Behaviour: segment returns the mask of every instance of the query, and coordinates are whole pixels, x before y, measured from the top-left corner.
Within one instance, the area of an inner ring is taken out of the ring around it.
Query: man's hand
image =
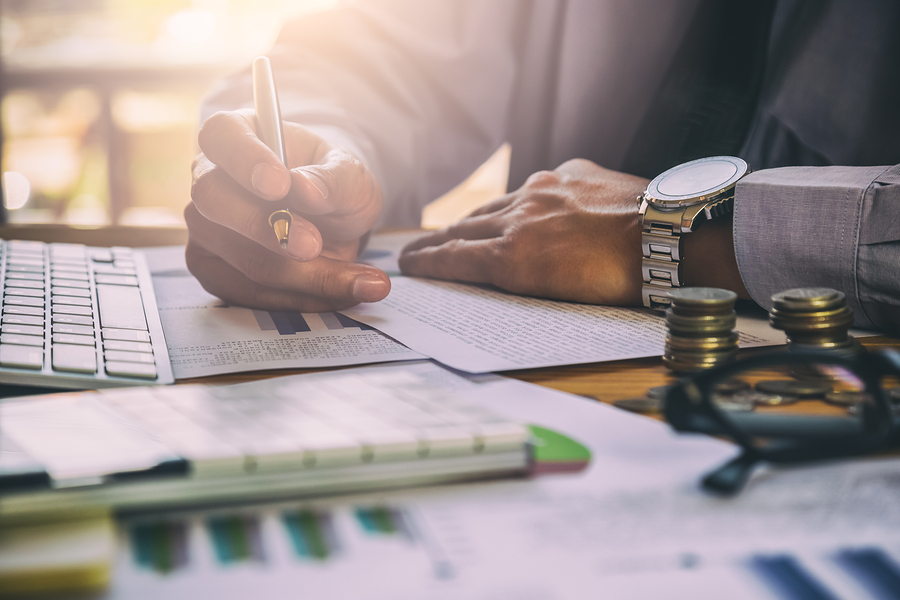
[[[621,305],[636,305],[641,303],[641,282],[640,221],[635,200],[646,188],[648,180],[605,169],[588,160],[567,161],[555,170],[534,173],[521,188],[485,206],[451,227],[416,240],[403,249],[399,265],[405,274],[492,284],[513,293],[589,303]]]
[[[190,235],[186,255],[188,267],[207,291],[230,303],[260,308],[311,312],[333,310],[385,298],[390,290],[389,277],[378,269],[355,263],[361,237],[371,229],[382,207],[381,189],[368,169],[352,155],[330,145],[304,127],[290,122],[284,123],[286,149],[290,170],[256,137],[253,111],[219,112],[207,119],[199,133],[200,154],[193,163],[192,201],[184,212]],[[286,250],[282,250],[268,221],[269,215],[280,206],[288,206],[294,215]]]

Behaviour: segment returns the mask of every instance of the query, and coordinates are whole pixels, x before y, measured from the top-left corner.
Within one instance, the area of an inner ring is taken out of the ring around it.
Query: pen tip
[[[281,240],[280,243],[281,248],[286,251],[287,249],[287,240]]]

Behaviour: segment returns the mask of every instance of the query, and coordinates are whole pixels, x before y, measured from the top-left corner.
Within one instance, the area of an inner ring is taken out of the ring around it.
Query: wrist
[[[703,224],[684,238],[684,256],[682,264],[683,274],[686,286],[713,287],[731,290],[743,299],[751,299],[740,276],[735,255],[733,239],[732,217],[713,220]]]

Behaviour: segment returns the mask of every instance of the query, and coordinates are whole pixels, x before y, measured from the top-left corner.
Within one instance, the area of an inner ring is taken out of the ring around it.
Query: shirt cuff
[[[860,244],[877,243],[879,238],[895,237],[896,232],[880,231],[878,197],[873,191],[882,185],[880,179],[891,180],[900,177],[898,167],[835,167],[787,167],[753,172],[738,183],[735,198],[733,234],[738,267],[745,286],[754,300],[767,309],[772,309],[771,295],[784,290],[801,287],[830,287],[844,292],[859,327],[876,327],[881,319],[871,319],[862,300],[859,277],[858,250]]]

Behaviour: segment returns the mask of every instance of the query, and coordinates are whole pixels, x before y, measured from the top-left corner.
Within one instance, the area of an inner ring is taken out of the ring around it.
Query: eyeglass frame
[[[849,358],[832,353],[808,351],[803,352],[787,351],[768,353],[732,362],[682,378],[668,390],[663,403],[663,416],[676,431],[728,436],[744,449],[742,453],[701,478],[702,487],[717,494],[730,495],[740,491],[755,465],[761,461],[783,464],[851,457],[878,452],[900,444],[900,421],[894,418],[891,404],[880,382],[884,376],[900,375],[900,351],[882,350]],[[843,368],[858,378],[872,401],[860,403],[860,413],[857,418],[820,416],[776,415],[727,413],[713,402],[714,384],[744,372],[760,368],[807,365],[813,363]],[[759,448],[754,445],[752,436],[763,437],[762,433],[747,433],[750,423],[769,428],[770,437],[782,442],[769,448]],[[777,425],[797,425],[797,430],[791,432],[786,427],[779,433]],[[860,431],[854,435],[852,422],[857,422]],[[745,428],[737,426],[739,421],[745,421]]]

